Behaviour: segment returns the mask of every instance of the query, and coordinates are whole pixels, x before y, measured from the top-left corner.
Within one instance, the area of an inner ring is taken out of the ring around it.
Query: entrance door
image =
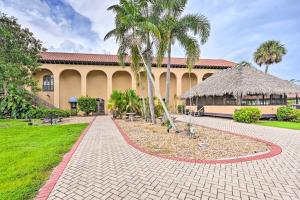
[[[97,112],[95,112],[99,115],[104,115],[105,113],[105,100],[100,98],[97,98]]]

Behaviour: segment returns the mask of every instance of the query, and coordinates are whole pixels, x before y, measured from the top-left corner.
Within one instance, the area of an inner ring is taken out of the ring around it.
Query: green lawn
[[[35,195],[45,180],[47,180],[53,168],[58,165],[64,155],[73,145],[87,125],[87,124],[62,125],[48,126],[28,126],[27,123],[17,120],[0,120],[0,200],[17,200],[32,199]]]
[[[256,123],[256,124],[264,126],[268,126],[282,128],[292,129],[296,130],[300,130],[300,123],[292,122],[275,121],[260,121]]]

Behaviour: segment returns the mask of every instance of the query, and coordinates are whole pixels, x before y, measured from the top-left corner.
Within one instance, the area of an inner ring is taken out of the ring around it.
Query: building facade
[[[70,99],[73,97],[77,98],[83,96],[87,96],[97,98],[103,101],[106,108],[106,103],[113,90],[117,90],[124,91],[130,88],[136,90],[138,95],[147,97],[147,88],[146,73],[143,71],[140,72],[141,77],[139,81],[136,80],[130,68],[130,62],[128,58],[126,61],[126,66],[119,66],[117,56],[113,55],[89,54],[42,52],[42,65],[40,70],[34,74],[34,78],[37,80],[41,90],[37,95],[42,99],[58,108],[67,109],[71,109]],[[185,65],[186,60],[183,58],[172,58],[170,93],[170,102],[171,108],[175,108],[179,101],[179,97],[191,87],[200,83],[214,73],[220,70],[232,67],[237,64],[225,60],[203,59],[197,62],[190,75]],[[164,60],[162,67],[158,67],[153,62],[152,71],[156,87],[160,89],[161,94],[164,98],[166,87],[166,60]],[[107,108],[104,112],[108,113]]]

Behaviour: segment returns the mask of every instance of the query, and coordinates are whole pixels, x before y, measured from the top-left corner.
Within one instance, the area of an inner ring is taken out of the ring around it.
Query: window
[[[53,75],[45,75],[43,78],[43,91],[54,91],[54,82]]]

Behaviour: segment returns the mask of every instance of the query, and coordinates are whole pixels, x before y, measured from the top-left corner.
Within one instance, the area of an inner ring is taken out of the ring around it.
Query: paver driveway
[[[272,158],[241,163],[212,165],[208,164],[196,164],[162,159],[142,153],[127,144],[110,118],[106,116],[96,119],[85,137],[50,195],[49,199],[166,199],[300,199],[300,131],[296,131],[235,123],[230,120],[210,118],[194,118],[192,123],[203,124],[207,126],[258,137],[280,145],[284,151],[279,155]],[[186,117],[178,117],[183,121]]]

